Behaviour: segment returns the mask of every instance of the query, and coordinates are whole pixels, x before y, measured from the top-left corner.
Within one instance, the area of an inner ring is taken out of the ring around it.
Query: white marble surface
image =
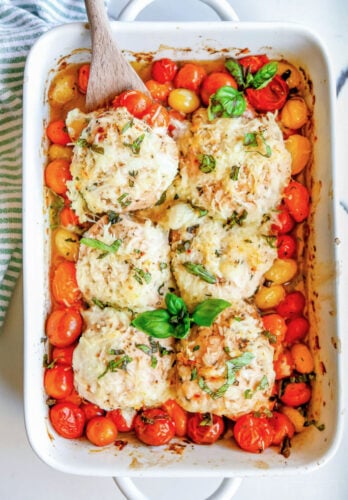
[[[23,386],[22,309],[22,285],[20,281],[17,287],[7,319],[0,337],[0,399],[1,403],[0,418],[0,498],[4,500],[55,500],[62,499],[87,500],[95,498],[99,500],[122,499],[123,495],[117,490],[111,478],[90,478],[67,475],[53,470],[40,461],[31,449],[26,437],[24,425],[22,395]],[[278,20],[299,22],[310,27],[321,36],[329,51],[337,79],[343,70],[348,67],[348,12],[346,0],[247,0],[229,0],[242,20]],[[345,429],[341,445],[335,457],[324,467],[318,471],[293,477],[251,478],[244,479],[234,499],[239,500],[249,500],[253,498],[272,500],[293,500],[299,498],[310,500],[348,500],[348,480],[346,451],[348,447],[348,430]],[[174,499],[195,500],[207,498],[219,483],[217,479],[187,479],[183,480],[143,479],[136,481],[150,500]],[[140,15],[140,20],[216,20],[216,15],[196,0],[159,0]],[[345,146],[348,135],[348,82],[339,95],[337,110],[337,199],[348,205],[348,179]],[[345,357],[347,329],[348,309],[343,299],[348,298],[348,215],[340,204],[338,208],[337,235],[340,240],[338,255],[341,280],[341,322],[342,352]],[[110,10],[116,15],[126,1],[111,0]],[[347,407],[348,400],[346,387],[341,388],[344,392],[344,402]]]

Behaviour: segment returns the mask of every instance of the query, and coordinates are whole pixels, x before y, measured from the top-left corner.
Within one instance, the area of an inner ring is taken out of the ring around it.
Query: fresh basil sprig
[[[211,96],[210,101],[208,108],[208,119],[211,120],[215,119],[217,117],[234,117],[239,116],[243,114],[246,108],[246,101],[243,95],[243,93],[232,87],[228,86],[223,86],[215,93]]]
[[[206,269],[203,265],[190,262],[185,262],[183,264],[187,271],[191,274],[197,276],[203,280],[204,281],[210,284],[215,284],[217,280],[215,276]]]
[[[83,237],[85,238],[81,238],[80,243],[92,248],[101,250],[108,253],[113,253],[117,252],[123,242],[119,239],[117,239],[110,245],[106,244],[103,242],[97,239],[93,238],[89,238]]]
[[[230,59],[226,61],[225,66],[230,73],[236,81],[239,90],[244,90],[250,87],[257,89],[261,89],[268,85],[272,80],[276,74],[278,69],[278,63],[274,61],[267,63],[254,74],[251,73],[249,69],[239,64],[238,60],[234,59]]]
[[[191,316],[183,299],[172,293],[167,293],[165,299],[167,309],[158,309],[138,314],[133,320],[131,324],[138,329],[155,338],[165,338],[172,337],[181,339],[186,337],[189,334],[191,322],[201,326],[210,326],[219,314],[225,309],[230,306],[230,303],[221,299],[207,299],[197,306]]]

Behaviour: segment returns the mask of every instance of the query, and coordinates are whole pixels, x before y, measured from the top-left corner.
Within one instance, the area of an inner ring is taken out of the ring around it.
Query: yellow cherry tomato
[[[295,97],[288,100],[285,104],[281,111],[280,118],[282,124],[287,128],[291,129],[296,130],[302,127],[308,121],[309,115],[309,111],[307,106],[303,98],[299,97]]]
[[[277,74],[285,80],[287,84],[290,89],[295,88],[300,89],[303,82],[301,74],[297,68],[291,64],[285,61],[278,61],[278,67]]]
[[[78,236],[74,233],[64,228],[60,228],[55,231],[54,236],[54,242],[55,248],[58,254],[63,257],[69,261],[73,262],[77,261],[79,249],[79,240]]]
[[[170,92],[168,99],[168,103],[170,107],[177,111],[184,113],[191,113],[197,109],[200,105],[200,99],[194,91],[188,89],[182,88],[178,88]]]
[[[307,137],[298,134],[294,134],[289,137],[285,142],[286,149],[290,152],[292,159],[292,166],[291,171],[292,175],[296,175],[302,171],[308,162],[311,154],[311,143]]]
[[[255,295],[255,303],[258,308],[262,310],[266,310],[275,308],[285,297],[286,293],[284,287],[276,284],[269,287],[261,286]]]
[[[264,276],[266,280],[270,281],[274,284],[280,285],[288,282],[292,280],[297,272],[297,264],[296,260],[292,259],[281,259],[277,258],[274,262],[270,269],[266,272]]]

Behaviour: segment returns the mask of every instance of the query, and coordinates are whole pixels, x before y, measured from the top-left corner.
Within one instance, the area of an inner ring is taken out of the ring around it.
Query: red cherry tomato
[[[275,342],[271,340],[271,344],[275,347],[280,345],[283,341],[287,330],[287,326],[285,321],[283,317],[278,314],[271,314],[263,315],[262,320],[264,329],[270,333],[271,335],[275,337]]]
[[[290,439],[294,436],[295,430],[294,426],[288,417],[284,414],[277,412],[273,412],[271,419],[270,417],[270,422],[274,430],[274,434],[272,442],[272,445],[280,445],[283,441],[285,437],[289,437]]]
[[[51,122],[50,122],[46,129],[46,133],[48,137],[52,143],[61,145],[65,146],[67,144],[71,142],[64,120],[56,120]]]
[[[167,128],[169,124],[169,115],[166,109],[162,106],[160,104],[154,103],[147,109],[146,114],[142,118],[152,127],[163,127]]]
[[[166,444],[175,436],[175,424],[168,414],[168,413],[161,409],[157,408],[150,408],[152,409],[147,409],[137,414],[134,424],[135,433],[138,439],[146,444],[154,446],[158,446]]]
[[[56,268],[53,275],[52,282],[52,293],[55,300],[59,303],[67,306],[71,306],[75,304],[80,301],[81,297],[81,293],[78,287],[76,276],[76,272],[75,263],[68,261],[62,261]]]
[[[278,234],[285,234],[289,232],[294,228],[295,224],[295,222],[285,205],[281,205],[278,207],[277,222],[273,223],[271,227],[272,231]]]
[[[223,72],[212,72],[205,77],[203,81],[201,86],[200,93],[202,100],[205,105],[208,105],[210,96],[215,93],[220,88],[224,86],[230,86],[237,89],[237,84],[235,80],[232,76],[227,73]]]
[[[274,434],[273,426],[271,424],[270,419],[263,415],[259,416],[255,416],[252,412],[239,418],[236,422],[233,431],[234,437],[237,443],[243,450],[254,453],[260,453],[270,446],[272,442]]]
[[[206,71],[202,66],[192,63],[185,63],[179,70],[174,80],[174,84],[176,88],[184,88],[192,90],[197,91],[206,75]]]
[[[213,444],[221,436],[224,431],[225,426],[222,417],[215,415],[197,413],[189,415],[187,425],[187,434],[190,439],[194,442],[198,444]],[[209,424],[209,418],[212,417],[212,422],[213,423]],[[208,423],[206,422],[208,419]]]
[[[178,68],[177,64],[173,60],[166,58],[162,58],[162,59],[155,61],[152,66],[151,71],[151,75],[153,79],[160,83],[165,83],[173,80],[177,72]]]
[[[263,54],[260,55],[246,56],[242,58],[238,59],[239,65],[240,63],[243,67],[248,68],[251,73],[255,73],[260,69],[267,63],[269,62],[269,59],[267,55]]]
[[[79,91],[83,94],[86,94],[89,79],[90,71],[90,64],[84,64],[79,68],[78,75],[78,87]]]
[[[54,311],[49,315],[46,324],[46,333],[52,345],[59,347],[66,347],[75,342],[81,333],[83,324],[80,312],[74,308],[62,308]]]
[[[282,108],[286,101],[289,91],[288,85],[286,83],[280,76],[276,75],[264,88],[259,89],[247,88],[245,92],[248,100],[250,103],[256,110],[261,112],[274,111]]]
[[[142,92],[137,90],[127,90],[116,96],[111,105],[116,108],[119,107],[126,107],[129,112],[134,116],[138,118],[142,118],[147,111],[150,106],[152,102],[148,96]]]
[[[52,357],[53,361],[57,364],[62,365],[72,366],[72,362],[73,354],[76,345],[75,343],[66,347],[54,347],[52,351]]]
[[[287,234],[282,234],[277,236],[277,253],[279,258],[282,259],[288,259],[292,258],[296,255],[297,245],[296,239],[292,236]]]
[[[311,396],[311,389],[306,383],[302,382],[294,382],[288,384],[280,398],[283,403],[288,406],[295,407],[300,406],[306,403],[310,400]]]
[[[119,409],[115,409],[107,413],[107,417],[112,419],[116,426],[119,432],[128,432],[134,429],[135,418],[137,414],[136,410],[130,412],[126,412]]]
[[[297,222],[301,222],[307,218],[309,214],[309,210],[310,206],[309,199],[310,199],[308,189],[302,184],[296,181],[291,181],[284,191],[284,201],[291,215],[295,220]]]
[[[145,82],[145,84],[149,91],[153,100],[154,100],[161,103],[166,103],[168,96],[170,92],[173,88],[172,84],[169,82],[164,83],[160,83],[154,80],[149,80]]]
[[[289,321],[287,325],[287,329],[285,339],[285,343],[292,344],[296,342],[304,339],[307,334],[309,330],[309,323],[307,319],[302,316],[299,316]]]
[[[86,421],[88,421],[95,417],[100,416],[105,416],[105,411],[102,409],[97,405],[90,402],[83,402],[81,406],[82,409],[85,415]]]
[[[288,293],[285,297],[279,304],[277,307],[277,313],[283,317],[289,319],[302,315],[305,305],[305,298],[302,292],[298,291]]]
[[[62,195],[66,194],[67,188],[66,182],[72,178],[70,171],[70,164],[67,160],[61,159],[56,159],[47,164],[45,171],[45,184],[57,194]]]
[[[78,406],[80,406],[82,402],[82,398],[78,392],[73,388],[72,392],[67,396],[66,397],[57,399],[57,403],[72,403]]]
[[[116,426],[112,420],[104,416],[96,416],[87,421],[86,431],[86,435],[89,441],[93,444],[100,447],[106,446],[112,444],[116,440],[118,432]]]
[[[293,371],[293,360],[291,354],[289,350],[286,349],[280,353],[277,358],[274,362],[274,369],[276,377],[276,380],[278,380],[291,376],[291,375]]]
[[[85,416],[83,410],[73,403],[58,403],[50,408],[49,416],[53,427],[58,434],[65,438],[74,439],[82,436],[84,430],[85,420]]]
[[[46,368],[44,376],[44,385],[46,393],[51,397],[55,399],[61,399],[67,397],[72,391],[74,387],[73,382],[73,373],[72,369],[68,366],[62,365],[56,365],[52,368]]]
[[[187,412],[174,400],[167,400],[162,406],[172,419],[174,421],[176,430],[175,433],[177,436],[182,437],[186,435],[187,431],[187,419],[188,421]]]
[[[77,226],[79,224],[79,220],[73,209],[70,207],[63,207],[59,215],[60,217],[60,223],[65,227],[73,226]]]

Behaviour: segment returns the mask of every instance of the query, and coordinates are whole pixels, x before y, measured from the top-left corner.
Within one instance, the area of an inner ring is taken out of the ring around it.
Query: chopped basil
[[[104,148],[100,146],[93,144],[89,143],[86,139],[80,137],[76,143],[76,145],[82,147],[86,147],[90,149],[94,152],[100,154],[104,154]]]
[[[111,355],[120,355],[125,354],[125,353],[124,349],[117,349],[111,348],[113,349],[110,349],[108,353]]]
[[[133,126],[134,122],[134,120],[132,119],[126,123],[122,128],[121,130],[121,134],[124,134],[127,130]]]
[[[121,221],[122,220],[119,214],[113,211],[109,211],[108,213],[107,211],[108,222],[111,224],[115,224]]]
[[[269,383],[267,378],[266,375],[264,375],[261,380],[257,387],[257,390],[263,391],[269,387]]]
[[[252,389],[248,389],[244,391],[244,398],[247,399],[252,399],[253,395],[254,395],[254,391],[250,390]]]
[[[125,143],[124,141],[123,145],[130,148],[133,154],[139,154],[141,145],[145,137],[145,133],[143,133],[132,143]]]
[[[151,368],[156,368],[158,361],[156,357],[157,356],[152,355],[151,358],[151,365],[150,363]]]
[[[240,169],[240,167],[236,165],[233,165],[231,168],[230,179],[234,181],[238,180],[239,173]]]
[[[257,136],[258,135],[254,132],[251,132],[249,133],[244,134],[243,145],[246,146],[258,147]]]
[[[161,205],[165,202],[166,198],[166,191],[164,191],[161,195],[161,196],[155,204],[155,206],[159,206]]]
[[[192,352],[194,352],[200,349],[200,345],[195,345],[192,350],[194,351]]]
[[[243,114],[246,108],[246,101],[242,93],[232,87],[228,86],[223,86],[217,90],[217,92],[210,97],[210,101],[208,109],[208,119],[211,120],[215,119],[217,117],[232,117],[239,116]]]
[[[106,244],[103,242],[97,239],[91,238],[85,238],[85,237],[80,240],[80,243],[92,248],[101,250],[104,252],[109,253],[113,253],[117,252],[120,247],[122,243],[122,240],[117,239],[110,245]]]
[[[124,200],[126,199],[128,195],[129,197],[129,193],[123,193],[117,200],[119,204],[120,204],[123,209],[131,204],[131,199]]]
[[[108,363],[104,372],[98,376],[98,380],[99,379],[106,375],[107,372],[115,372],[119,369],[121,369],[127,371],[127,365],[134,360],[127,355],[125,355],[120,358],[111,360]]]
[[[230,354],[230,348],[228,346],[224,346],[223,350],[224,350],[225,353]]]
[[[268,245],[272,248],[276,248],[277,238],[276,236],[270,235],[266,235],[262,234],[262,236],[266,241]]]
[[[190,382],[191,381],[193,381],[197,379],[197,374],[198,376],[197,369],[198,368],[194,367],[191,372]]]
[[[163,292],[164,284],[163,282],[158,288],[157,291],[160,296],[163,296],[164,294]]]
[[[199,424],[199,426],[212,426],[213,424],[213,416],[212,414],[207,412],[203,414],[203,418]]]
[[[257,138],[260,137],[260,139],[265,149],[265,152],[260,151],[259,149],[255,150],[248,150],[245,152],[250,153],[256,153],[264,157],[269,158],[270,158],[272,154],[272,150],[270,146],[267,143],[265,139],[262,131],[261,131],[257,133],[253,132],[254,133],[247,133],[244,135],[243,144],[244,146],[258,148],[259,144]]]
[[[101,309],[104,309],[106,307],[105,304],[103,304],[100,300],[95,297],[93,297],[92,300],[93,303]]]
[[[144,344],[136,344],[136,348],[137,348],[146,354],[151,355],[151,351],[152,352],[150,347]]]
[[[216,159],[211,155],[206,154],[202,154],[198,156],[199,162],[199,169],[204,173],[210,173],[215,170],[216,164]]]
[[[176,249],[177,253],[183,253],[189,250],[191,244],[189,240],[186,240],[179,244]]]
[[[149,272],[145,272],[145,271],[139,268],[134,268],[134,273],[133,277],[135,278],[138,283],[142,285],[145,282],[147,284],[151,282],[151,275]]]
[[[217,280],[218,279],[203,266],[203,265],[190,262],[185,262],[183,264],[187,271],[191,274],[197,276],[204,281],[210,284],[215,284]]]
[[[230,228],[231,228],[236,225],[241,226],[242,226],[244,222],[248,215],[248,213],[245,209],[239,214],[235,209],[233,212],[231,216],[226,220],[226,224],[224,224]]]
[[[271,344],[275,344],[277,341],[277,337],[269,331],[268,330],[264,330],[263,332],[262,330],[262,334],[268,339]]]
[[[313,419],[314,420],[307,420],[304,424],[305,427],[308,427],[312,425],[316,427],[321,432],[325,430],[325,424],[318,424],[318,422],[317,421]]]
[[[160,262],[159,265],[159,269],[162,271],[168,268],[168,264],[165,262]]]

